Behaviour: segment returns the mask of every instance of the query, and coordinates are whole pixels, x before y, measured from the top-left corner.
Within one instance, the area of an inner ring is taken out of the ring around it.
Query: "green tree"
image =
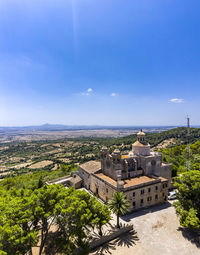
[[[176,209],[177,214],[180,215],[180,224],[185,227],[194,229],[199,231],[200,229],[200,171],[196,170],[186,172],[181,175],[181,176],[176,178],[175,182],[175,186],[176,186],[178,190],[178,194],[177,195],[178,201],[174,203],[174,205]]]
[[[38,181],[38,188],[40,188],[44,185],[44,181],[42,176],[41,175]]]
[[[71,165],[69,165],[61,164],[60,167],[61,172],[66,175],[67,174],[69,174],[72,170],[73,169]]]
[[[35,226],[36,226],[40,225],[41,229],[41,238],[39,255],[41,255],[47,240],[48,235],[50,227],[55,223],[56,216],[56,209],[59,205],[60,201],[66,197],[66,189],[61,185],[50,185],[48,186],[46,185],[41,188],[37,190],[36,189],[34,193],[35,195],[35,206],[36,204],[34,211],[34,222]]]
[[[61,243],[63,243],[63,251],[69,250],[69,254],[73,254],[74,249],[81,249],[82,254],[86,254],[89,250],[88,246],[90,238],[92,238],[91,231],[95,226],[100,227],[100,232],[103,225],[109,222],[111,218],[109,210],[107,206],[103,205],[94,197],[93,197],[88,193],[84,191],[78,191],[70,189],[68,191],[69,193],[67,197],[63,200],[61,205],[57,208],[58,212],[57,222],[59,226],[59,230],[62,234],[63,240]]]
[[[113,197],[112,200],[109,201],[108,204],[110,208],[117,217],[117,228],[120,228],[119,221],[119,216],[124,214],[129,210],[130,206],[130,204],[126,196],[121,192],[116,192]]]
[[[1,196],[0,203],[0,249],[8,254],[25,254],[32,251],[32,246],[36,244],[38,239],[38,231],[33,226],[33,222],[34,218],[32,208],[33,210],[33,202],[32,197],[29,192],[24,192],[22,197],[16,196],[22,193],[20,190],[15,196],[8,194],[2,198]]]
[[[93,204],[95,216],[96,216],[96,223],[97,227],[99,230],[99,235],[101,236],[103,235],[102,231],[102,227],[106,224],[111,220],[111,214],[109,209],[108,206],[104,205],[103,205],[99,202],[96,199],[96,203]]]

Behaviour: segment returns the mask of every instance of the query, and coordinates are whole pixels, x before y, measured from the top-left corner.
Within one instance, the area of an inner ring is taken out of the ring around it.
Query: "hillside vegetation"
[[[0,178],[6,178],[31,172],[45,170],[50,176],[52,171],[56,172],[61,164],[74,166],[90,160],[99,159],[99,152],[102,146],[106,145],[111,153],[115,148],[120,149],[122,153],[126,153],[131,149],[132,145],[137,139],[137,134],[118,138],[87,138],[65,139],[50,141],[1,143],[0,146]],[[173,176],[175,176],[177,172],[181,172],[185,171],[186,160],[185,162],[186,151],[185,150],[187,129],[183,127],[181,128],[177,128],[158,133],[146,133],[146,140],[150,143],[152,150],[163,152],[163,158],[165,162],[173,164]],[[199,146],[197,142],[200,137],[200,128],[191,128],[191,168],[196,170],[199,166],[199,154],[198,150]]]
[[[16,254],[20,255],[29,254],[33,254],[32,246],[39,250],[36,254],[65,254],[69,255],[74,254],[75,250],[80,250],[79,254],[88,254],[89,250],[89,242],[92,237],[92,230],[97,229],[102,234],[102,227],[111,220],[110,211],[107,206],[102,204],[94,197],[85,191],[75,190],[72,188],[67,189],[61,185],[45,185],[43,181],[45,174],[38,173],[28,174],[19,177],[7,178],[0,183],[0,255],[12,255]]]
[[[186,170],[186,145],[184,144],[177,146],[160,150],[163,154],[163,161],[172,164],[172,175],[175,176],[179,173],[185,172]],[[198,141],[193,144],[190,145],[190,169],[193,170],[200,170],[200,141]]]
[[[101,234],[101,227],[110,220],[110,213],[107,207],[102,205],[94,198],[90,197],[89,194],[71,189],[67,191],[64,187],[54,185],[46,186],[45,182],[68,174],[72,171],[76,171],[77,167],[76,164],[93,159],[99,159],[99,149],[105,144],[111,152],[115,147],[124,152],[131,149],[132,144],[137,138],[136,134],[122,138],[91,138],[65,139],[54,141],[20,143],[0,144],[0,159],[2,167],[8,168],[9,173],[3,176],[5,179],[0,182],[0,254],[24,254],[31,251],[31,247],[38,244],[39,228],[41,221],[43,233],[40,244],[40,250],[49,249],[53,248],[46,243],[46,238],[49,237],[50,219],[55,218],[54,223],[57,227],[60,239],[53,238],[51,243],[57,251],[62,253],[63,249],[68,254],[73,254],[74,249],[81,247],[88,248],[88,229],[98,228]],[[146,134],[146,139],[151,145],[153,149],[162,142],[168,140],[173,140],[173,144],[169,144],[167,148],[163,148],[158,151],[163,152],[163,162],[172,163],[173,177],[186,171],[186,128],[178,128],[160,133],[152,134]],[[190,163],[191,170],[200,170],[200,129],[191,128]],[[70,233],[71,225],[72,220],[75,228]],[[77,227],[78,231],[73,232]],[[69,212],[65,210],[69,207]]]
[[[146,139],[150,144],[152,148],[156,146],[163,141],[169,139],[173,138],[176,140],[177,144],[186,143],[187,139],[186,134],[187,136],[187,128],[185,127],[181,127],[177,128],[171,129],[170,130],[158,133],[146,133]],[[127,145],[131,145],[137,138],[137,134],[133,134],[135,135],[131,135],[119,138],[83,138],[80,140],[85,141],[96,141],[107,146],[120,145],[122,144]],[[190,140],[192,144],[193,143],[200,139],[200,128],[191,128],[190,130],[191,136]]]

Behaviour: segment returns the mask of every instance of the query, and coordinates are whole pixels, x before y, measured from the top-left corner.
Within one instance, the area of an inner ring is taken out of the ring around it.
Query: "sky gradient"
[[[199,125],[200,93],[200,0],[139,0],[49,0],[0,0],[0,126],[18,126],[51,123],[71,125],[75,124],[80,125],[182,125],[186,123],[186,116],[190,115],[192,124]]]

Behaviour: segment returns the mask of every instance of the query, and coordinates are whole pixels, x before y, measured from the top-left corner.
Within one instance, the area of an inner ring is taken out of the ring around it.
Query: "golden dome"
[[[149,147],[151,146],[147,143],[143,144],[138,141],[137,141],[132,145],[135,147]]]
[[[115,154],[120,154],[120,150],[118,149],[116,149],[112,152]]]
[[[142,129],[136,134],[139,136],[145,136],[145,134],[142,130]]]

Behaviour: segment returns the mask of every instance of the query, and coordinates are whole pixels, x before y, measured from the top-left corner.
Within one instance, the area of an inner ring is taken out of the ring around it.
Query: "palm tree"
[[[108,204],[110,208],[117,217],[117,228],[120,228],[119,223],[119,216],[124,214],[129,210],[130,206],[130,204],[126,196],[121,192],[116,192],[113,197],[112,200],[109,201]]]

